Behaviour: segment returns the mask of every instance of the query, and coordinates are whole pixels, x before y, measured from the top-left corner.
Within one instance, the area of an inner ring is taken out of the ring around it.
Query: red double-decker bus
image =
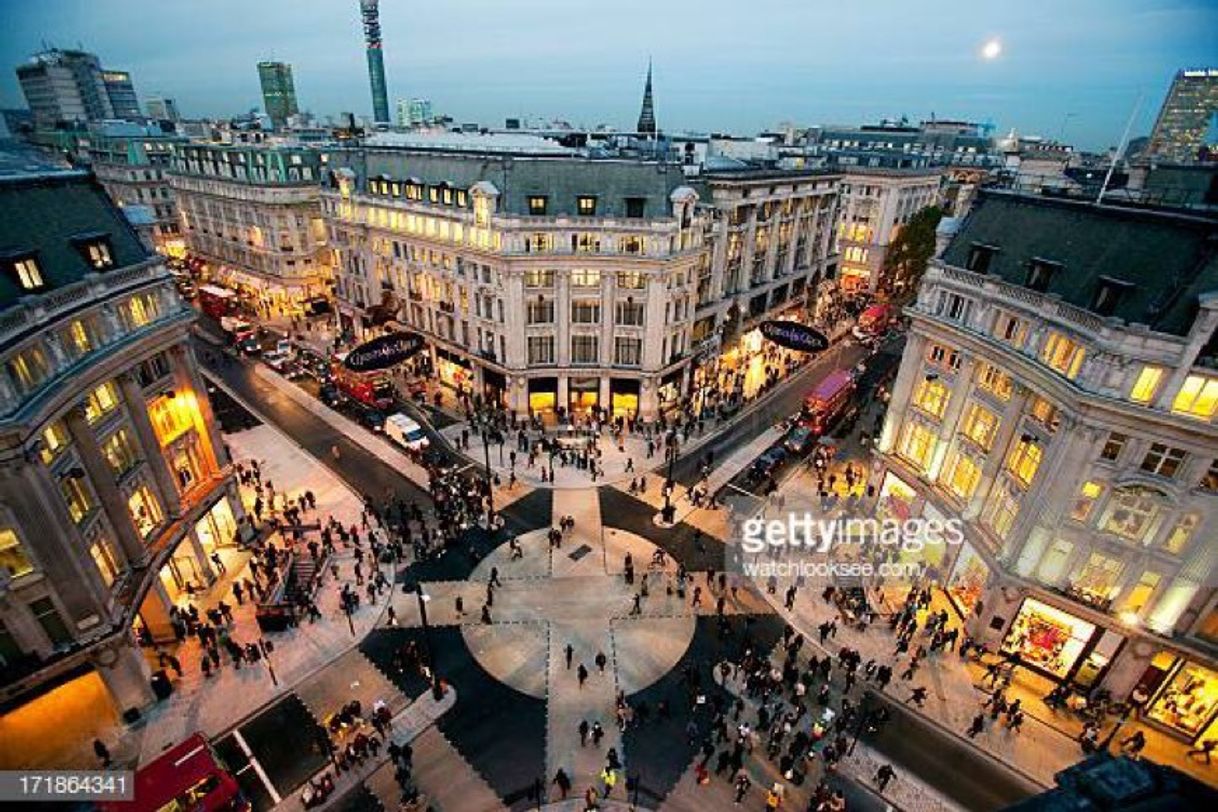
[[[334,356],[331,365],[331,376],[336,387],[348,397],[366,406],[382,410],[392,407],[395,401],[395,389],[387,375],[382,372],[359,372],[348,369],[343,363],[347,353],[341,353]]]
[[[213,285],[203,285],[198,288],[198,300],[200,308],[204,313],[218,320],[223,317],[233,314],[237,308],[237,294],[231,290]]]
[[[202,734],[196,733],[137,770],[134,781],[134,801],[99,803],[102,812],[245,812],[251,808],[236,780],[221,763]]]
[[[801,423],[809,428],[818,436],[825,434],[848,410],[856,387],[853,374],[849,370],[840,369],[831,373],[822,380],[805,400],[801,416]]]

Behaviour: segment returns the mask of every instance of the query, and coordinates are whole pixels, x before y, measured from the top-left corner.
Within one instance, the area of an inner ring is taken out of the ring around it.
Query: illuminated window
[[[554,285],[554,270],[549,270],[531,269],[524,271],[523,278],[525,287],[540,288],[552,288]]]
[[[599,270],[578,269],[570,271],[570,282],[573,287],[599,287],[601,283],[601,274]]]
[[[1160,509],[1158,501],[1150,492],[1140,489],[1124,489],[1116,492],[1110,502],[1100,523],[1102,530],[1132,541],[1141,542],[1148,537],[1157,526],[1160,518]]]
[[[989,451],[997,431],[999,417],[980,404],[972,403],[966,411],[961,424],[961,430],[963,434],[983,449]]]
[[[40,450],[40,456],[44,463],[50,465],[71,443],[70,437],[63,423],[59,420],[47,425],[42,434],[42,446]]]
[[[1161,575],[1152,571],[1144,571],[1137,582],[1122,601],[1120,611],[1135,614],[1140,613],[1157,587],[1161,580]]]
[[[1028,414],[1051,432],[1057,429],[1060,421],[1057,407],[1046,399],[1039,396],[1034,396],[1029,406]]]
[[[1112,462],[1118,459],[1128,440],[1128,436],[1117,432],[1111,432],[1106,440],[1099,457],[1103,460]]]
[[[994,365],[988,364],[982,364],[978,371],[976,381],[978,387],[994,395],[1003,400],[1009,399],[1013,390],[1013,382],[1011,377]]]
[[[84,479],[84,472],[79,469],[74,469],[59,478],[59,487],[70,516],[73,522],[79,524],[90,515],[94,507],[95,503],[92,493]]]
[[[108,240],[100,238],[80,241],[77,245],[79,251],[92,268],[96,270],[107,270],[115,265]]]
[[[27,394],[36,390],[49,378],[51,370],[50,364],[46,354],[41,346],[31,345],[10,357],[4,364],[11,382],[19,393]]]
[[[1143,366],[1130,393],[1130,398],[1134,403],[1147,404],[1153,400],[1163,375],[1163,368],[1148,365]]]
[[[950,398],[950,393],[946,385],[935,377],[934,379],[921,381],[914,395],[914,401],[916,405],[928,413],[938,418],[942,418]]]
[[[148,324],[159,316],[160,310],[158,301],[154,295],[150,293],[135,294],[120,307],[120,313],[128,329],[137,329]]]
[[[1123,566],[1120,560],[1093,552],[1085,564],[1074,579],[1072,585],[1075,589],[1102,600],[1112,597],[1115,587]]]
[[[141,483],[133,491],[128,498],[128,510],[136,529],[141,537],[147,537],[160,524],[162,517],[161,509],[159,503],[146,483]]]
[[[1020,503],[1021,494],[1014,493],[1004,487],[998,487],[993,489],[988,499],[983,515],[983,521],[997,537],[1004,539],[1008,536],[1018,515]]]
[[[1043,457],[1043,449],[1039,441],[1031,437],[1021,438],[1021,439],[1009,455],[1007,465],[1008,470],[1025,486],[1030,485],[1038,469]]]
[[[37,261],[33,253],[21,256],[12,257],[7,260],[7,264],[10,266],[12,275],[23,290],[32,291],[38,290],[45,286],[45,281]]]
[[[626,236],[619,239],[618,250],[621,253],[635,255],[641,255],[644,253],[645,243],[642,237],[636,236]]]
[[[1178,555],[1183,551],[1194,534],[1200,521],[1199,515],[1195,513],[1185,513],[1176,523],[1163,542],[1163,548],[1168,552]]]
[[[104,584],[108,587],[112,585],[119,573],[109,541],[104,538],[99,538],[90,545],[90,554]]]
[[[980,466],[969,455],[957,453],[954,462],[947,467],[947,473],[943,479],[949,490],[959,498],[966,501],[971,498],[980,480],[981,472]]]
[[[1093,481],[1085,481],[1081,487],[1071,512],[1071,518],[1080,522],[1085,522],[1089,517],[1096,503],[1104,491],[1102,485]]]
[[[162,446],[166,446],[194,426],[193,408],[188,397],[182,394],[171,397],[162,394],[148,404],[148,413],[158,440]]]
[[[549,252],[552,248],[553,243],[552,238],[549,234],[541,233],[536,233],[529,235],[526,239],[526,252],[539,253]]]
[[[597,199],[595,196],[579,196],[577,199],[577,210],[579,215],[584,216],[595,216]]]
[[[931,428],[917,421],[912,420],[907,422],[898,449],[898,453],[917,467],[922,473],[928,469],[937,444],[936,434]]]
[[[868,257],[868,249],[857,246],[851,246],[846,248],[844,255],[846,261],[857,264],[866,264]]]
[[[548,198],[544,196],[528,196],[528,206],[529,214],[535,216],[544,216],[547,212],[547,206]]]
[[[596,234],[586,233],[572,235],[572,250],[577,253],[596,253],[600,251],[600,239]]]
[[[139,460],[126,428],[120,428],[101,444],[101,451],[116,476],[120,476],[131,470]]]
[[[91,326],[82,319],[75,319],[61,333],[61,343],[73,356],[78,358],[92,351],[94,344],[93,331]]]
[[[1189,375],[1174,399],[1172,408],[1173,412],[1206,419],[1213,417],[1218,408],[1218,378],[1211,378],[1199,375]]]
[[[15,531],[9,528],[0,528],[0,571],[6,571],[9,577],[17,577],[33,571],[33,567]]]
[[[89,393],[85,400],[85,415],[88,422],[92,425],[103,418],[117,408],[120,402],[118,390],[113,381],[106,381]]]
[[[623,271],[617,273],[617,287],[627,289],[643,289],[646,285],[646,277],[642,272],[636,271]]]
[[[1170,479],[1176,475],[1188,453],[1181,449],[1169,447],[1160,443],[1154,443],[1147,452],[1140,466],[1143,471]]]
[[[1051,331],[1041,353],[1041,360],[1048,366],[1071,380],[1077,377],[1085,356],[1085,351],[1083,347],[1063,334]]]

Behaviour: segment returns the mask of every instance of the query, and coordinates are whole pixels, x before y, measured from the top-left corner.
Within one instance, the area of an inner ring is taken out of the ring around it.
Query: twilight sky
[[[1115,144],[1140,92],[1145,94],[1134,136],[1148,132],[1174,72],[1179,67],[1218,64],[1218,2],[1212,0],[872,0],[864,3],[817,0],[381,0],[381,16],[391,108],[398,97],[422,96],[458,120],[502,127],[504,116],[563,118],[577,124],[634,126],[648,55],[654,57],[657,119],[662,129],[748,133],[780,123],[856,123],[906,115],[914,121],[931,115],[995,121],[999,129],[1059,136],[1090,149]],[[159,93],[175,97],[184,116],[226,115],[261,105],[255,62],[270,58],[292,63],[301,107],[320,114],[372,111],[356,0],[0,0],[0,107],[25,107],[13,68],[46,42],[63,47],[82,46],[100,55],[104,66],[131,70],[140,98]],[[979,48],[992,36],[1003,40],[1003,55],[993,62],[980,59]]]

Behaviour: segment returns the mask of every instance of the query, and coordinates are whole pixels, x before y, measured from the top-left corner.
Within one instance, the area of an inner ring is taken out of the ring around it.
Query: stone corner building
[[[872,471],[879,516],[964,519],[965,544],[927,549],[923,559],[937,569],[970,634],[1018,659],[1035,677],[1088,689],[1102,685],[1122,699],[1138,684],[1151,696],[1143,718],[1189,740],[1212,735],[1218,692],[1214,655],[1218,634],[1214,581],[1218,556],[1218,343],[1218,222],[1179,214],[985,191],[942,257],[931,263],[909,315],[911,330]]]
[[[138,630],[159,637],[170,634],[169,607],[187,585],[206,586],[214,577],[210,558],[234,547],[242,513],[231,470],[189,342],[193,312],[179,297],[161,257],[148,251],[94,177],[80,170],[24,168],[0,177],[0,535],[0,700],[10,707],[41,690],[73,679],[100,679],[119,712],[142,708],[153,699],[145,659],[136,644]]]
[[[540,139],[466,138],[428,147],[381,135],[359,147],[333,150],[327,154],[321,201],[335,255],[335,287],[340,325],[349,337],[364,338],[392,328],[419,331],[441,384],[480,395],[521,415],[583,414],[596,407],[614,415],[650,419],[679,405],[705,370],[766,318],[810,307],[816,286],[829,272],[839,175],[820,171],[738,171],[687,178],[679,166],[635,157],[601,157],[579,153]]]

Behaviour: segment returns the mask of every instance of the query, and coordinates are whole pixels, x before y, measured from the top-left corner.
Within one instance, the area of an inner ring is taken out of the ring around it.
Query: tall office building
[[[133,120],[142,117],[137,97],[129,71],[103,70],[102,75],[103,80],[113,113],[114,118]]]
[[[427,99],[417,98],[413,99],[398,99],[396,121],[398,126],[405,127],[414,127],[423,125],[432,121],[434,117],[431,100]]]
[[[298,108],[291,66],[287,63],[271,61],[264,61],[257,64],[265,110],[275,127],[284,127],[288,117],[297,113]]]
[[[1218,68],[1188,69],[1178,71],[1156,121],[1147,153],[1150,157],[1180,163],[1195,162],[1218,112]]]
[[[374,118],[376,122],[386,123],[390,121],[379,18],[379,7],[378,0],[360,0],[361,13],[365,39],[369,75],[372,97]]]
[[[180,118],[180,114],[176,105],[176,100],[168,97],[149,97],[145,104],[148,117],[160,121],[166,121],[177,122]]]
[[[78,50],[49,49],[34,55],[27,63],[17,67],[16,72],[37,128],[49,128],[59,122],[97,120],[114,117],[114,111],[100,61],[96,55]]]

